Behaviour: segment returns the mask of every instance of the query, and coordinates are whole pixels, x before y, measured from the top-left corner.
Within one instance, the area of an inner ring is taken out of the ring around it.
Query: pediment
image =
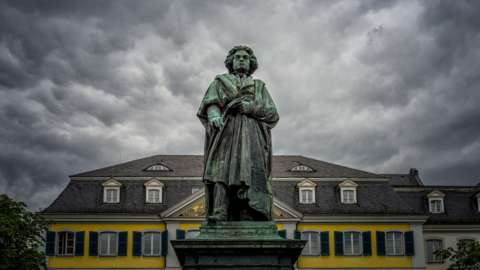
[[[107,187],[120,187],[122,184],[113,178],[111,178],[102,183],[102,186]]]
[[[191,195],[185,200],[181,202],[162,213],[163,218],[174,219],[201,219],[205,218],[206,212],[205,205],[204,192],[202,191]],[[301,218],[301,213],[288,207],[285,203],[279,201],[274,198],[274,203],[272,211],[273,216],[274,220],[295,220]]]
[[[358,184],[351,180],[347,180],[349,179],[345,180],[338,185],[338,186],[342,188],[343,187],[354,187],[354,188],[358,186]]]
[[[445,197],[445,194],[442,192],[438,190],[434,190],[426,195],[428,196],[426,197],[430,198],[434,197],[438,197],[442,198]]]
[[[163,187],[164,185],[163,183],[158,180],[154,178],[144,183],[145,186],[152,187]]]
[[[317,185],[317,184],[310,180],[306,179],[302,181],[297,184],[297,187],[316,187]]]

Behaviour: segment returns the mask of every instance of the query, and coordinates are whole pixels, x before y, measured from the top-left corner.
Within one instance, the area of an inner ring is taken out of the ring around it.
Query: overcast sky
[[[48,1],[13,1],[0,1],[0,192],[27,202],[34,210],[50,204],[67,184],[69,175],[155,154],[202,154],[204,130],[195,114],[206,88],[215,75],[225,72],[223,61],[228,50],[234,45],[245,44],[253,48],[259,60],[259,68],[253,76],[264,80],[277,105],[281,120],[273,132],[274,154],[298,154],[377,173],[406,173],[415,166],[426,184],[457,185],[474,185],[480,180],[480,1],[352,1]]]

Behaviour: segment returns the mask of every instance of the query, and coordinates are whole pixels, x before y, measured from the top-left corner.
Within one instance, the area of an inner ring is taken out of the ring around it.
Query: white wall
[[[473,239],[480,242],[480,231],[476,230],[472,230],[446,231],[448,230],[442,231],[438,231],[425,229],[424,233],[425,245],[425,250],[426,248],[426,240],[431,239],[443,239],[443,248],[451,247],[456,248],[459,239]],[[445,270],[448,268],[449,262],[447,261],[442,264],[436,263],[429,263],[425,257],[426,265],[426,270]],[[425,252],[425,256],[427,256],[426,250]]]

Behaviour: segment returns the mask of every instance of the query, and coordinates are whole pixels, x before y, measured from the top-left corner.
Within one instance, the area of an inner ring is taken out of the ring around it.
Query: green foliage
[[[456,249],[450,247],[444,250],[438,251],[435,253],[450,261],[449,265],[448,270],[476,270],[480,269],[480,242],[476,241],[459,241]]]
[[[0,194],[0,270],[12,269],[19,270],[29,270],[46,269],[45,253],[40,250],[43,250],[43,234],[47,227],[46,222],[39,214],[30,212],[26,209],[26,205],[22,202],[17,202],[5,195]]]

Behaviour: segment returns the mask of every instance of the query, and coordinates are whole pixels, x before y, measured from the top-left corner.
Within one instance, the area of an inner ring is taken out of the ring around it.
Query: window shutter
[[[176,238],[177,240],[181,240],[185,239],[185,230],[183,230],[177,229],[176,232]]]
[[[278,230],[278,235],[282,238],[286,239],[286,230]]]
[[[128,237],[128,233],[127,231],[123,231],[118,233],[118,256],[127,256],[127,251]]]
[[[47,256],[54,256],[55,254],[55,243],[56,233],[52,231],[47,231],[46,240],[46,245],[45,252]]]
[[[343,256],[343,232],[334,231],[335,245],[335,255],[338,256]]]
[[[132,255],[135,256],[141,256],[142,254],[142,233],[140,232],[134,231],[133,234],[133,246]]]
[[[85,234],[82,230],[81,232],[76,232],[75,235],[75,256],[83,256],[84,254],[84,238]]]
[[[329,232],[327,231],[325,231],[320,233],[321,256],[329,256]]]
[[[367,231],[362,233],[363,245],[363,256],[370,256],[372,255],[371,244],[371,232]]]
[[[162,247],[161,254],[162,256],[166,256],[168,253],[168,231],[166,230],[162,232],[162,240],[161,238],[162,244],[161,242]]]
[[[413,231],[408,231],[404,233],[405,253],[406,256],[414,256],[415,252],[414,251],[414,236]]]
[[[89,256],[97,256],[98,254],[98,232],[91,232],[93,231],[89,232]]]
[[[301,238],[301,232],[297,230],[295,230],[294,233],[294,239],[300,240]]]
[[[385,232],[379,231],[376,232],[377,244],[377,255],[380,256],[385,256]]]

